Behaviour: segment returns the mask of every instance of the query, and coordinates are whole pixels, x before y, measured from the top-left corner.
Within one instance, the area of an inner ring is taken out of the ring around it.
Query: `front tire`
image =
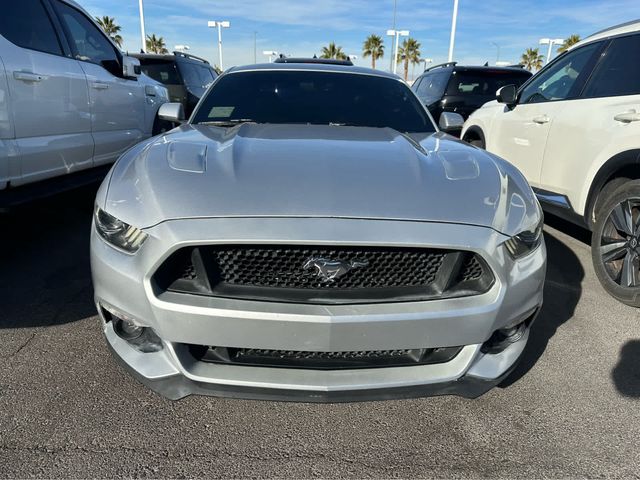
[[[627,182],[619,187],[608,200],[604,201],[602,207],[597,211],[592,240],[592,258],[596,274],[600,282],[607,292],[621,302],[634,307],[640,307],[640,180]]]

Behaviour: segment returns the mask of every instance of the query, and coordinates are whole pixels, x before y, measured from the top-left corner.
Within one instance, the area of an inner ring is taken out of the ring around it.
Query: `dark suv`
[[[528,71],[520,67],[460,66],[453,62],[434,66],[428,69],[414,82],[412,89],[428,109],[437,123],[442,112],[452,112],[459,113],[466,120],[471,113],[487,102],[495,99],[497,90],[503,86],[512,84],[520,87],[532,74]]]
[[[189,117],[199,100],[204,94],[208,86],[216,79],[218,75],[208,62],[201,58],[181,52],[173,52],[173,54],[162,55],[156,54],[138,54],[132,55],[140,60],[143,73],[166,86],[169,92],[170,101],[180,103],[184,106],[186,116]]]

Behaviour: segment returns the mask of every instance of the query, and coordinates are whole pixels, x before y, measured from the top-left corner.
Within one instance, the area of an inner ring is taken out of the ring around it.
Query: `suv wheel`
[[[472,145],[482,149],[485,149],[485,142],[481,135],[475,132],[476,131],[472,131],[467,133],[463,139],[463,140]]]
[[[597,213],[592,240],[592,257],[595,270],[599,280],[607,292],[620,301],[631,306],[640,307],[640,181],[629,181],[618,188]]]

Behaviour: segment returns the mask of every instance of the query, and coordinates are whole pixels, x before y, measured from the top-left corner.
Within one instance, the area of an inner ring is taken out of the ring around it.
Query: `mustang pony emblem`
[[[316,276],[320,278],[323,283],[330,283],[343,276],[353,269],[366,267],[370,264],[367,260],[359,261],[344,261],[321,257],[312,257],[307,260],[303,266],[304,271],[312,268],[316,268]]]

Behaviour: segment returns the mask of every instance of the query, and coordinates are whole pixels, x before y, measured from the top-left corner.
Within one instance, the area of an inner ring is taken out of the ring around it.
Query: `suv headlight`
[[[543,237],[543,231],[544,219],[541,215],[537,224],[531,228],[523,231],[504,242],[504,244],[507,250],[514,259],[518,259],[526,256],[536,250],[541,245]]]
[[[99,235],[109,244],[128,253],[135,253],[147,238],[147,234],[141,230],[124,222],[109,214],[98,207],[96,207],[94,216],[96,229]]]

